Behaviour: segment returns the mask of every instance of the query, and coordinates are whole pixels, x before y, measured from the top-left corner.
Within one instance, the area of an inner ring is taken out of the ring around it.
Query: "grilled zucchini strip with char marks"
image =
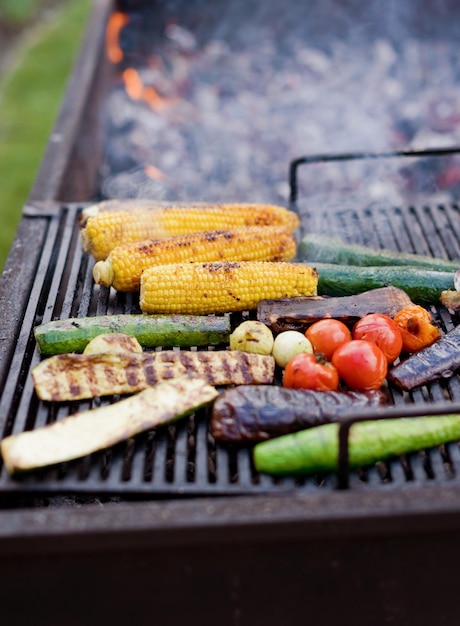
[[[71,354],[57,355],[44,360],[31,371],[36,391],[39,398],[46,401],[63,401],[85,399],[106,395],[134,393],[153,385],[162,380],[175,378],[187,373],[203,378],[213,385],[248,384],[261,384],[272,383],[274,378],[274,358],[270,355],[251,354],[238,351],[166,351],[138,354],[99,354],[91,355]]]
[[[216,389],[203,380],[184,376],[170,381],[164,381],[135,395],[114,404],[78,413],[38,429],[25,432],[5,438],[0,444],[0,450],[7,470],[12,473],[50,465],[75,459],[108,447],[144,431],[165,423],[169,423],[187,415],[214,400],[218,393]]]

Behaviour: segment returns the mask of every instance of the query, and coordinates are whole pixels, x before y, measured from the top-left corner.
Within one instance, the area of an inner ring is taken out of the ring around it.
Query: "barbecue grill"
[[[222,624],[297,624],[305,613],[328,624],[456,624],[455,564],[460,553],[460,449],[457,443],[423,451],[357,471],[347,471],[347,427],[342,430],[340,471],[335,475],[274,479],[254,471],[250,449],[218,444],[208,433],[207,412],[201,411],[181,423],[151,431],[102,453],[12,479],[0,468],[0,561],[3,573],[0,595],[2,610],[15,623],[78,624],[136,622]],[[104,196],[106,173],[113,177],[113,160],[108,163],[103,114],[112,94],[119,89],[119,69],[106,57],[106,27],[113,12],[140,10],[142,2],[96,2],[80,56],[7,261],[0,287],[2,313],[0,425],[2,436],[39,427],[75,411],[111,400],[52,405],[37,401],[29,371],[40,361],[32,331],[36,324],[54,319],[139,311],[136,294],[120,294],[92,285],[92,260],[82,251],[78,235],[81,209]],[[453,196],[392,205],[375,201],[364,206],[317,206],[309,190],[311,169],[326,162],[374,161],[372,153],[346,153],[311,157],[296,153],[285,165],[291,207],[299,213],[304,229],[338,235],[350,242],[457,259],[460,255],[460,207]],[[432,414],[460,410],[460,379],[454,376],[407,394],[391,388],[393,404],[387,415]],[[423,159],[456,159],[457,148],[384,152],[380,157],[420,163]],[[218,20],[215,10],[199,21],[205,2],[195,2],[183,14],[190,29]],[[444,307],[432,306],[435,321],[445,333],[459,322]],[[156,9],[164,22],[180,10],[177,2],[155,3],[146,14],[151,21]],[[234,314],[233,325],[251,314]],[[178,192],[166,186],[162,194]]]

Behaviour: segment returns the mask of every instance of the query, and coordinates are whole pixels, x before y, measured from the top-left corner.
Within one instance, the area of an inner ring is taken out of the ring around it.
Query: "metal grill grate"
[[[2,466],[0,473],[0,493],[34,494],[113,494],[147,496],[235,495],[261,493],[308,492],[336,488],[336,476],[275,479],[257,474],[252,466],[251,449],[217,444],[208,432],[208,414],[202,410],[182,422],[151,431],[110,449],[85,458],[12,479]],[[32,333],[33,325],[53,319],[111,313],[133,313],[139,311],[136,294],[121,294],[93,285],[91,260],[82,252],[78,235],[80,206],[68,205],[49,212],[47,233],[23,320],[22,328],[0,399],[0,431],[3,436],[38,427],[76,411],[111,402],[114,398],[58,404],[42,403],[34,394],[30,371],[40,360]],[[335,233],[352,242],[460,258],[459,207],[453,206],[413,207],[408,209],[348,211],[317,216],[303,214],[302,221],[315,222],[315,230]],[[398,459],[389,463],[378,463],[372,468],[350,473],[349,487],[353,489],[389,488],[393,485],[417,485],[428,482],[450,482],[460,480],[460,448],[456,443]],[[460,380],[458,376],[408,393],[391,389],[395,407],[411,404],[431,405],[460,402]],[[452,329],[456,322],[443,307],[433,307],[433,314],[444,332]],[[30,216],[25,215],[24,219],[34,219],[33,211]]]

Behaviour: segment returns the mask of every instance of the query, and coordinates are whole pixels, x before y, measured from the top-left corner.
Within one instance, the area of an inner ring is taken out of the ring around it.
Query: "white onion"
[[[313,347],[310,341],[306,338],[304,334],[298,331],[284,331],[275,337],[272,353],[278,366],[284,368],[292,357],[300,353],[313,353]]]

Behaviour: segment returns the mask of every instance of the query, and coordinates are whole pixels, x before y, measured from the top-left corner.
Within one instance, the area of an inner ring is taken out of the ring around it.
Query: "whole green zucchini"
[[[451,415],[393,419],[359,422],[351,426],[349,434],[349,467],[362,467],[392,457],[443,444],[460,438],[460,415]],[[259,472],[280,475],[336,471],[338,467],[339,442],[338,438],[339,424],[332,423],[286,435],[257,444],[253,450],[255,466]]]
[[[347,266],[331,264],[315,263],[314,267],[318,270],[318,295],[339,296],[348,296],[361,293],[372,289],[390,286],[396,287],[406,292],[413,302],[420,304],[434,304],[439,302],[442,291],[454,288],[455,271],[443,272],[414,267],[390,266],[377,266],[369,267]]]
[[[228,342],[231,330],[229,317],[209,315],[204,316],[182,315],[121,314],[58,320],[49,322],[35,327],[34,333],[40,353],[45,356],[75,352],[82,352],[90,340],[101,334],[110,333],[123,333],[136,337],[142,347],[148,348],[163,347],[184,347],[214,345],[219,345]]]
[[[460,268],[460,261],[455,261],[416,254],[398,252],[386,249],[376,250],[368,247],[346,243],[337,237],[328,237],[311,233],[304,236],[298,246],[298,259],[304,261],[313,261],[343,265],[368,266],[407,266],[422,267],[436,271],[454,271]]]

